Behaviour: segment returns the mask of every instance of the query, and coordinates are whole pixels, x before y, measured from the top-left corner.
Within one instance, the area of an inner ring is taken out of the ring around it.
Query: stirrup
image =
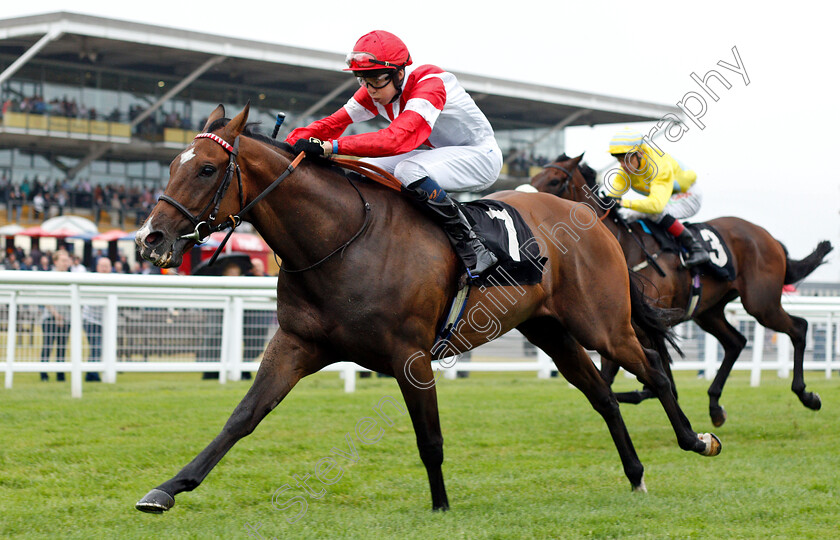
[[[476,258],[476,263],[475,268],[466,268],[467,275],[472,280],[476,279],[487,270],[497,263],[498,259],[494,253],[476,238],[473,238],[470,243]]]
[[[709,252],[704,250],[706,256],[700,258],[702,259],[689,265],[689,259],[696,253],[690,252],[686,254],[680,251],[680,259],[682,266],[688,269],[710,262],[711,258]]]

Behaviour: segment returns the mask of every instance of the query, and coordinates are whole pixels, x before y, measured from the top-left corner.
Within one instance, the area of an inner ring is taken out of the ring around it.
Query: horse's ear
[[[571,159],[573,166],[577,166],[581,161],[583,157],[584,154],[583,153],[578,156],[574,158]]]
[[[217,120],[225,116],[225,110],[223,105],[219,104],[215,110],[210,114],[204,127],[202,131],[204,132],[208,132],[210,125]]]
[[[226,129],[231,138],[234,138],[242,133],[246,125],[250,108],[250,99],[241,112],[229,122]]]

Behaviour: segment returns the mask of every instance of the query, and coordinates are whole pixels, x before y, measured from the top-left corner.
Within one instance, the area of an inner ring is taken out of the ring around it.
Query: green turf
[[[365,445],[354,439],[359,461],[352,464],[336,456],[344,475],[319,499],[308,498],[308,512],[294,524],[286,523],[298,507],[280,511],[271,504],[272,493],[285,484],[295,485],[292,475],[312,474],[317,461],[348,445],[344,438],[383,396],[400,396],[393,379],[360,379],[356,393],[346,395],[336,374],[319,374],[304,380],[253,434],[236,445],[196,491],[178,494],[175,507],[164,515],[140,514],[132,505],[150,489],[172,476],[215,436],[249,384],[200,381],[198,374],[124,374],[115,385],[85,385],[84,399],[72,400],[67,383],[39,383],[36,374],[16,374],[13,390],[0,390],[0,538],[258,538],[245,528],[260,523],[262,538],[726,538],[832,538],[840,535],[840,474],[837,469],[840,444],[839,379],[826,380],[821,373],[806,373],[809,388],[823,395],[823,411],[807,411],[789,390],[789,382],[766,372],[760,388],[749,388],[747,373],[735,372],[723,398],[730,421],[715,431],[723,443],[723,454],[712,459],[681,451],[658,403],[621,407],[646,473],[647,495],[632,493],[604,424],[580,393],[561,379],[539,380],[532,374],[475,374],[468,379],[440,380],[438,390],[445,443],[444,472],[452,511],[432,514],[428,484],[408,416],[397,417],[375,444]],[[705,382],[685,373],[677,375],[681,402],[696,431],[709,431]],[[630,389],[634,383],[620,376],[617,389]],[[295,486],[280,501],[305,492]],[[310,486],[322,488],[312,476]]]

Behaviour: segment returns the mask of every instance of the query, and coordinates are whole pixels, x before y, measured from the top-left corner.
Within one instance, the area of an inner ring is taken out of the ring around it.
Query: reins
[[[621,216],[617,211],[612,219],[618,227],[626,229],[629,235],[638,245],[642,252],[645,256],[646,260],[660,275],[664,277],[665,273],[661,266],[656,262],[655,257],[648,252],[640,238],[638,238],[630,226]],[[559,170],[566,174],[565,180],[561,188],[556,195],[560,197],[571,184],[572,172],[561,166],[554,163],[543,166],[545,168],[551,168]],[[597,220],[602,222],[610,215],[615,204],[608,207]],[[576,186],[572,185],[572,189],[577,190]],[[591,185],[587,185],[592,189]]]
[[[561,166],[554,163],[551,163],[544,166],[543,169],[551,168],[559,170],[566,174],[566,177],[562,185],[562,186],[556,194],[556,196],[561,197],[564,192],[571,186],[571,190],[577,190],[576,186],[570,184],[573,176],[571,171]],[[603,222],[611,212],[613,206],[610,206],[597,220]]]
[[[332,161],[344,168],[354,171],[374,181],[399,192],[402,192],[402,184],[394,176],[383,169],[369,163],[356,160],[340,158],[332,158]]]
[[[356,160],[339,158],[331,158],[331,161],[344,168],[358,173],[374,181],[394,190],[401,191],[401,183],[392,175],[386,171],[374,165]],[[365,211],[365,217],[362,225],[358,231],[346,242],[315,263],[302,269],[289,270],[280,265],[280,270],[286,273],[301,273],[316,268],[338,253],[343,251],[364,232],[369,224],[371,215],[371,207],[353,181],[347,176],[348,181],[360,197]]]
[[[239,135],[234,140],[233,146],[214,133],[199,133],[194,139],[207,138],[218,143],[230,154],[229,162],[223,179],[213,198],[197,215],[193,215],[183,204],[167,195],[159,195],[158,200],[166,202],[178,210],[195,226],[191,233],[180,236],[179,239],[193,240],[197,244],[204,244],[212,233],[230,229],[209,260],[208,266],[214,263],[234,231],[242,223],[242,217],[283,182],[296,168],[305,156],[303,151],[294,158],[284,172],[249,203],[244,206],[244,194],[242,186],[241,171],[236,159],[239,152]],[[401,184],[394,176],[382,169],[370,164],[354,160],[333,158],[332,161],[342,167],[358,173],[391,189],[401,191]],[[365,231],[370,222],[371,208],[361,192],[351,179],[346,178],[360,197],[365,211],[365,218],[359,230],[346,242],[315,263],[304,268],[295,270],[289,270],[280,265],[282,271],[288,273],[299,273],[316,268],[338,253],[343,251]],[[211,225],[216,218],[221,202],[229,187],[235,173],[237,177],[241,210],[215,225]],[[200,219],[212,207],[207,220]]]

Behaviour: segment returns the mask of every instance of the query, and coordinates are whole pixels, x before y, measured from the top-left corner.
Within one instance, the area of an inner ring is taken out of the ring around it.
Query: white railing
[[[0,362],[5,351],[5,388],[12,388],[14,373],[70,373],[71,396],[81,397],[85,373],[102,373],[102,381],[114,383],[119,372],[217,372],[220,383],[240,379],[242,372],[254,372],[260,363],[251,360],[258,358],[275,329],[276,278],[131,275],[9,271],[0,271],[0,329]],[[439,367],[447,378],[455,378],[458,372],[481,371],[531,371],[548,378],[554,366],[546,355],[530,346],[518,332],[514,331],[480,347],[456,361],[441,361]],[[823,370],[827,378],[840,367],[834,356],[840,345],[840,297],[785,297],[785,309],[810,321],[805,370]],[[753,321],[736,301],[727,310],[728,320],[750,339],[734,369],[750,370],[752,384],[758,385],[762,370],[773,370],[786,377],[792,365],[792,347],[787,336],[776,337]],[[675,359],[673,370],[702,370],[707,378],[713,378],[720,356],[719,345],[690,322],[678,327],[687,359]],[[56,306],[69,313],[69,328],[61,335],[51,335],[56,330],[42,323],[46,306]],[[347,361],[328,366],[325,371],[340,371],[347,391],[354,391],[357,373],[367,370]],[[101,313],[101,361],[91,361],[96,345],[92,345],[88,315],[97,308]],[[67,363],[59,361],[59,354],[43,345],[66,337]]]

